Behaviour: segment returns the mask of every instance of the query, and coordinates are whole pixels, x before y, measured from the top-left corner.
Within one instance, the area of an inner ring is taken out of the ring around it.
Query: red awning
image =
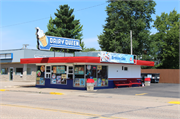
[[[153,67],[154,66],[154,62],[153,61],[149,61],[139,60],[134,60],[134,63],[137,65],[148,66],[152,66]]]
[[[40,58],[28,58],[20,59],[20,63],[23,64],[31,64],[46,63],[101,63],[100,61],[100,57],[94,57],[84,56],[81,56],[77,57],[56,57]],[[150,61],[136,60],[134,60],[134,63],[136,64],[126,64],[128,65],[137,65],[150,66],[154,66],[154,62]],[[126,63],[108,63],[107,61],[107,64],[124,64]]]

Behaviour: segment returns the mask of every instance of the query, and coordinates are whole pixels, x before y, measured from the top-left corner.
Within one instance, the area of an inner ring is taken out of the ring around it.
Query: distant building
[[[0,79],[2,81],[36,81],[36,71],[37,69],[36,64],[20,64],[20,59],[25,58],[31,58],[54,57],[62,57],[66,56],[70,57],[73,56],[73,53],[64,53],[60,52],[46,51],[42,51],[34,49],[11,49],[9,50],[0,50],[0,70],[1,68]]]

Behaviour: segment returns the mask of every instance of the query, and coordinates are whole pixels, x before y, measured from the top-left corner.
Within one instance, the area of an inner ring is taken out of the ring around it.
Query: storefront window
[[[8,74],[8,68],[1,68],[1,74]]]
[[[57,66],[52,66],[51,82],[51,84],[67,84],[67,78],[66,74],[67,68],[65,65],[55,65]]]
[[[107,67],[108,66],[98,66],[97,75],[98,73],[98,77],[97,80],[98,78],[97,82],[97,86],[108,86],[108,75],[106,74],[108,74],[107,70],[108,72]]]
[[[23,73],[23,68],[16,68],[16,75],[22,75]]]
[[[75,73],[74,84],[72,84],[76,87],[85,87],[86,83],[86,81],[89,77],[90,78],[94,80],[94,85],[95,87],[102,86],[108,86],[108,78],[107,74],[108,74],[107,70],[107,66],[95,65],[75,65],[74,72]]]
[[[94,79],[94,86],[97,86],[97,66],[95,65],[86,65],[86,78],[89,78]]]
[[[31,68],[27,68],[27,75],[31,75]]]
[[[45,65],[40,65],[42,66],[37,66],[36,79],[36,84],[39,85],[45,85],[45,78],[44,80],[45,72]]]
[[[74,85],[73,83],[74,87],[85,87],[85,84],[86,80],[85,82],[84,71],[84,65],[75,65],[74,72],[75,76],[74,81]]]

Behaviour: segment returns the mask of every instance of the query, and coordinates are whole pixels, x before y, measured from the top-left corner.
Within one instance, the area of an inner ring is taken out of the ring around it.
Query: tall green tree
[[[149,31],[151,27],[150,26],[150,22],[154,21],[151,19],[151,15],[155,13],[155,9],[154,8],[156,4],[153,0],[108,0],[108,6],[106,7],[106,11],[108,16],[106,19],[106,23],[104,27],[103,32],[102,34],[98,36],[99,40],[98,41],[102,50],[109,51],[113,52],[114,51],[121,53],[126,53],[130,54],[130,30],[132,30],[132,37],[133,43],[132,41],[133,47],[133,54],[139,55],[143,54],[146,49],[146,51],[148,50],[149,38],[150,33]]]
[[[82,48],[82,50],[84,46],[84,42],[82,42],[82,38],[83,34],[82,33],[82,29],[83,25],[81,25],[79,20],[75,20],[75,16],[73,14],[74,9],[69,9],[71,8],[67,5],[60,5],[58,10],[57,8],[56,11],[57,9],[57,13],[54,13],[56,17],[55,18],[54,20],[51,16],[49,22],[47,26],[48,30],[45,34],[47,35],[61,37],[71,38],[80,40],[80,45]],[[53,48],[52,50],[54,50]]]
[[[157,68],[174,69],[179,69],[179,41],[180,43],[179,36],[180,33],[179,28],[180,18],[180,14],[178,14],[176,10],[174,10],[168,14],[166,13],[162,13],[161,16],[156,16],[156,19],[154,23],[154,27],[156,28],[158,32],[155,34],[154,34],[152,39],[156,46],[158,46],[158,50],[156,50],[157,59],[159,60],[159,64],[156,66]]]

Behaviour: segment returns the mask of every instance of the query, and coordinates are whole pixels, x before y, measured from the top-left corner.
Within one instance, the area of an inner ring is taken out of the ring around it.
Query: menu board
[[[75,74],[82,74],[83,76],[84,72],[84,66],[81,66],[77,67],[76,65],[75,70]]]
[[[77,87],[85,87],[85,79],[81,78],[75,78],[74,81],[74,86]]]
[[[65,73],[65,66],[57,66],[56,71],[56,73]]]

